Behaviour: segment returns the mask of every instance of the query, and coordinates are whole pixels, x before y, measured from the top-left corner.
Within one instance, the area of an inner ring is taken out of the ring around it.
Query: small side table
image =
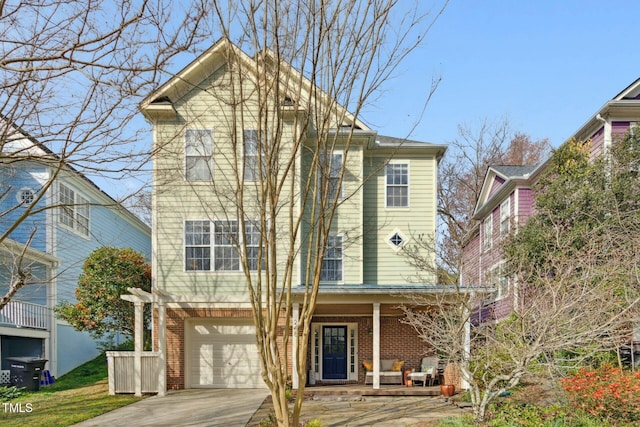
[[[410,386],[414,385],[409,383],[410,376],[412,372],[410,369],[406,369],[403,374],[403,384],[409,387]]]
[[[427,372],[412,372],[408,374],[408,379],[415,383],[415,381],[422,381],[423,385],[423,387],[425,387],[427,383],[427,378],[431,375]]]

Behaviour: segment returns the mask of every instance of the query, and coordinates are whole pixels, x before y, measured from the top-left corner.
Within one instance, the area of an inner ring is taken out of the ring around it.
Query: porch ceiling
[[[347,315],[352,316],[372,316],[373,312],[373,308],[372,304],[325,304],[317,303],[314,313],[314,316],[330,315],[333,316],[343,316]],[[397,316],[402,314],[401,310],[397,308],[397,304],[381,304],[380,309],[380,314],[383,316]]]

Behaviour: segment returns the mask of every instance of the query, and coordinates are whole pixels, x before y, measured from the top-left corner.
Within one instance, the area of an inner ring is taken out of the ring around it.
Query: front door
[[[347,326],[323,326],[323,375],[323,379],[347,379]]]

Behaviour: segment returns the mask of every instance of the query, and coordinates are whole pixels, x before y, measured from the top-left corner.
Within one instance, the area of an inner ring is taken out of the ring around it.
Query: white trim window
[[[19,190],[16,195],[16,198],[19,204],[24,206],[29,205],[35,200],[35,193],[31,188],[25,187]]]
[[[265,267],[265,249],[261,241],[261,231],[259,222],[255,221],[245,221],[245,244],[247,256],[247,262],[250,271],[256,271]],[[259,263],[259,258],[262,258],[261,263]],[[262,253],[260,252],[262,247]]]
[[[492,245],[493,223],[493,215],[491,212],[488,217],[483,221],[483,247],[484,251],[491,249]]]
[[[238,226],[237,221],[214,221],[214,269],[217,271],[240,271],[240,259],[237,248],[238,242]]]
[[[214,221],[204,220],[186,220],[185,225],[185,271],[230,271],[237,272],[241,271],[241,260],[238,249],[241,242],[237,220],[218,220]],[[256,271],[259,265],[258,258],[260,252],[261,240],[259,223],[251,221],[245,221],[245,228],[247,255],[247,260],[250,271]],[[264,245],[262,249],[263,265],[264,267]]]
[[[510,280],[506,273],[506,266],[504,262],[501,262],[493,267],[490,271],[490,285],[494,287],[496,291],[495,291],[494,295],[496,300],[506,297],[508,295],[509,289]]]
[[[90,220],[90,214],[89,201],[65,184],[59,183],[59,214],[58,219],[60,224],[84,236],[89,236]]]
[[[213,177],[213,133],[211,130],[197,129],[187,129],[185,132],[185,176],[186,180],[191,182],[204,181],[211,181]]]
[[[342,187],[339,183],[343,165],[343,160],[344,156],[342,152],[335,152],[322,155],[320,159],[319,184],[320,190],[318,193],[319,195],[323,194],[325,182],[326,182],[323,178],[328,173],[328,180],[327,203],[330,203],[337,198],[338,201],[343,200]]]
[[[510,218],[511,214],[510,209],[510,199],[508,198],[500,204],[500,238],[506,237],[509,233],[510,229]]]
[[[386,186],[386,207],[409,207],[409,167],[408,163],[390,163],[385,166]]]
[[[397,252],[406,244],[407,240],[404,235],[400,231],[397,227],[387,238],[387,242],[393,249],[393,250]]]
[[[258,166],[260,162],[260,156],[259,152],[260,148],[258,133],[256,129],[245,129],[243,132],[244,167],[244,182],[254,182],[259,180],[259,170]],[[262,174],[262,178],[266,178],[266,169],[263,157]]]
[[[321,281],[330,282],[341,282],[343,279],[343,240],[341,235],[334,235],[328,237],[326,249],[322,264],[321,275]]]
[[[186,271],[210,271],[211,262],[210,221],[206,220],[202,221],[185,221],[185,267]]]

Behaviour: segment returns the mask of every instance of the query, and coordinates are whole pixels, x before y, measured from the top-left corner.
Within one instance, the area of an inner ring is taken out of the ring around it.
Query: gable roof
[[[603,124],[606,121],[618,118],[622,119],[632,117],[640,117],[640,77],[607,102],[594,114],[568,139],[574,138],[580,140],[584,140],[591,137]]]
[[[536,166],[530,165],[493,165],[495,166],[490,166],[496,173],[507,179],[511,178],[526,177],[535,170]]]
[[[19,126],[11,122],[3,116],[0,116],[0,123],[14,131],[7,131],[5,135],[12,136],[11,140],[6,141],[3,147],[5,151],[20,156],[24,156],[25,160],[31,160],[40,162],[46,164],[56,163],[56,166],[62,163],[63,170],[69,172],[70,176],[76,177],[86,184],[94,190],[94,195],[105,200],[107,204],[115,206],[119,212],[127,216],[139,227],[150,233],[150,227],[139,218],[103,190],[91,180],[47,147],[25,131]]]
[[[271,50],[264,50],[258,53],[252,58],[227,38],[222,37],[203,53],[148,96],[139,104],[139,108],[149,120],[154,114],[165,115],[175,114],[172,104],[194,88],[207,89],[199,86],[211,73],[225,64],[232,58],[251,71],[257,77],[258,63],[278,63],[278,70],[280,81],[283,86],[283,93],[294,94],[300,89],[309,100],[312,94],[328,105],[330,99],[328,94],[320,88],[313,85],[311,81],[290,64],[283,61],[278,61],[277,57]],[[355,125],[356,129],[371,130],[362,121],[358,120],[343,106],[337,104],[336,109],[338,116],[343,116]],[[287,100],[282,101],[291,101],[295,105],[299,100]]]
[[[474,219],[482,219],[487,213],[504,200],[517,185],[530,185],[531,181],[541,170],[540,165],[491,165],[486,172],[478,199],[475,206],[473,216]],[[503,181],[494,192],[494,184],[499,179]]]
[[[413,140],[409,140],[404,138],[400,138],[380,135],[376,135],[375,140],[375,146],[369,148],[388,148],[396,150],[399,149],[404,151],[409,149],[422,150],[428,150],[433,151],[438,161],[442,158],[447,148],[447,145],[437,144]]]

